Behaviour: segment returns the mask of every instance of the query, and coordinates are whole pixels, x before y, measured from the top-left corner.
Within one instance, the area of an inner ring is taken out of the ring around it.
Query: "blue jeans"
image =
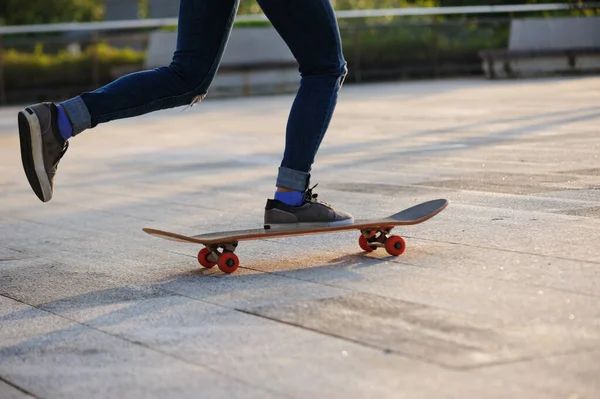
[[[227,44],[240,0],[180,0],[177,46],[170,66],[130,74],[94,91],[86,93],[61,103],[73,124],[74,134],[108,121],[140,115],[157,110],[187,105],[205,96],[221,62],[223,52]],[[258,0],[259,5],[288,46],[299,64],[300,86],[292,106],[286,129],[286,145],[276,184],[280,187],[301,191],[305,190],[309,182],[311,169],[314,159],[331,119],[337,100],[337,93],[341,86],[347,71],[342,49],[340,34],[335,15],[329,0]]]

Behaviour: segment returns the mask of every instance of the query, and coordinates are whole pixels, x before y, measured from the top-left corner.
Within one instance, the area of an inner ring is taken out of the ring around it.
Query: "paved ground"
[[[16,108],[0,109],[0,397],[5,398],[251,398],[579,398],[600,398],[600,107],[600,77],[588,78],[498,82],[467,80],[347,86],[312,175],[322,198],[359,216],[383,216],[425,200],[448,197],[451,206],[426,224],[400,229],[410,248],[395,260],[381,252],[365,255],[357,248],[357,232],[270,240],[241,245],[238,251],[244,266],[233,276],[201,269],[195,261],[196,247],[152,238],[142,233],[142,227],[164,228],[186,233],[260,226],[265,199],[271,195],[291,96],[209,101],[184,112],[178,109],[105,125],[76,138],[60,167],[53,202],[43,205],[30,191],[21,168],[15,126]]]

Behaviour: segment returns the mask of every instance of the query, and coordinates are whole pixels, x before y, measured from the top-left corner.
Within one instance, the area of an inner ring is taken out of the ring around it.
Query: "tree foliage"
[[[102,19],[103,9],[102,0],[0,0],[0,25],[42,24],[46,23],[69,22],[94,21]]]

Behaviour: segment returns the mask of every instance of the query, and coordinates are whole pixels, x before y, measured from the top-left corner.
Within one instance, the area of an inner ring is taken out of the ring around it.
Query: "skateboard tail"
[[[190,241],[188,236],[181,235],[176,233],[172,233],[160,230],[149,228],[143,228],[142,230],[146,233],[152,236],[172,241],[189,243]]]

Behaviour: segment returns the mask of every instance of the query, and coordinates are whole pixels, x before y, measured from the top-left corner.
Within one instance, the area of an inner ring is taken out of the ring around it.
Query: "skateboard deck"
[[[201,265],[208,268],[218,265],[219,269],[226,273],[233,273],[239,267],[239,258],[234,254],[239,242],[244,241],[293,236],[330,233],[348,230],[358,230],[362,233],[359,238],[359,246],[368,253],[382,246],[390,255],[397,256],[401,255],[407,247],[405,241],[399,236],[389,235],[393,227],[419,224],[435,216],[447,207],[448,201],[444,199],[438,199],[419,204],[384,218],[370,219],[357,219],[351,224],[341,226],[299,227],[269,229],[261,228],[208,233],[191,236],[187,236],[165,231],[148,228],[142,229],[146,233],[156,237],[181,242],[198,244],[206,246],[198,253],[198,260]]]

